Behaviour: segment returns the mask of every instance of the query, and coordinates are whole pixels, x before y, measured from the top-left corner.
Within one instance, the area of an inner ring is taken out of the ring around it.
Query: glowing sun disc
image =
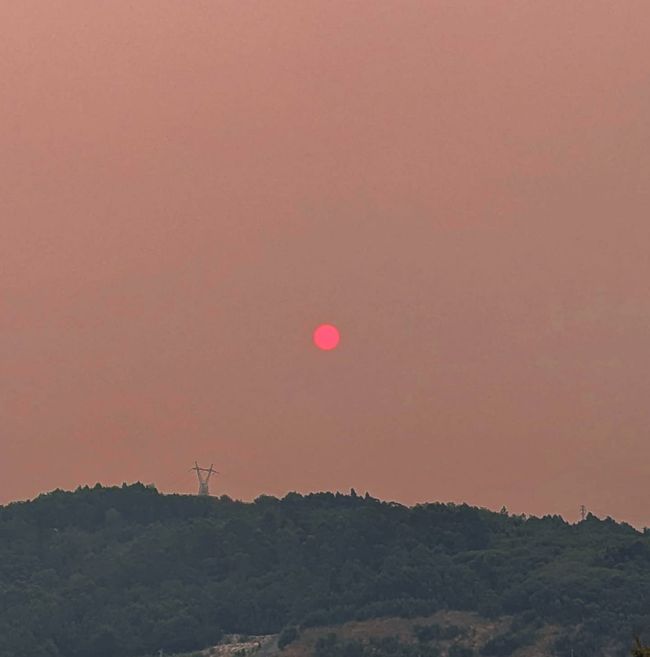
[[[316,328],[313,334],[313,340],[315,345],[322,350],[331,350],[337,347],[340,340],[340,334],[338,329],[334,326],[330,324],[322,324]]]

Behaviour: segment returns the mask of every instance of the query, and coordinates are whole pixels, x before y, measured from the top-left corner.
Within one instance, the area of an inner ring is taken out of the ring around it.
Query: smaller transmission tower
[[[586,516],[587,511],[585,505],[581,505],[580,508],[580,510],[581,520],[584,521]]]
[[[209,496],[209,479],[212,474],[219,474],[213,469],[213,465],[212,463],[209,469],[199,467],[197,462],[195,460],[195,467],[191,468],[191,470],[196,471],[199,484],[198,495],[201,496]]]

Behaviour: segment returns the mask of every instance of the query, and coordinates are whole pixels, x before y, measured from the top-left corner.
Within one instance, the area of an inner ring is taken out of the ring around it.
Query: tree
[[[643,646],[638,636],[635,636],[635,646],[632,651],[633,657],[650,657],[650,647]]]

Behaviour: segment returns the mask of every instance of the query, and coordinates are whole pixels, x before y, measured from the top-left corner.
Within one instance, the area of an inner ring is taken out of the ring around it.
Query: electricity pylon
[[[219,474],[213,469],[213,465],[212,463],[209,469],[199,467],[197,462],[195,460],[195,467],[191,468],[191,470],[196,471],[199,484],[198,495],[201,496],[209,496],[209,479],[212,474]]]

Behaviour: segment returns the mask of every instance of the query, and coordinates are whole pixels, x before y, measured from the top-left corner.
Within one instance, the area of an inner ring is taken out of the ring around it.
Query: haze
[[[408,503],[441,499],[534,514],[559,513],[575,520],[579,506],[641,525],[650,519],[647,485],[650,456],[650,258],[650,5],[646,2],[528,2],[154,1],[97,3],[65,0],[56,3],[0,2],[0,502],[27,498],[52,488],[140,480],[166,491],[194,492],[193,461],[218,468],[211,492],[242,498],[322,489],[360,492]],[[311,331],[325,321],[341,328],[341,345],[329,353],[314,348]]]

